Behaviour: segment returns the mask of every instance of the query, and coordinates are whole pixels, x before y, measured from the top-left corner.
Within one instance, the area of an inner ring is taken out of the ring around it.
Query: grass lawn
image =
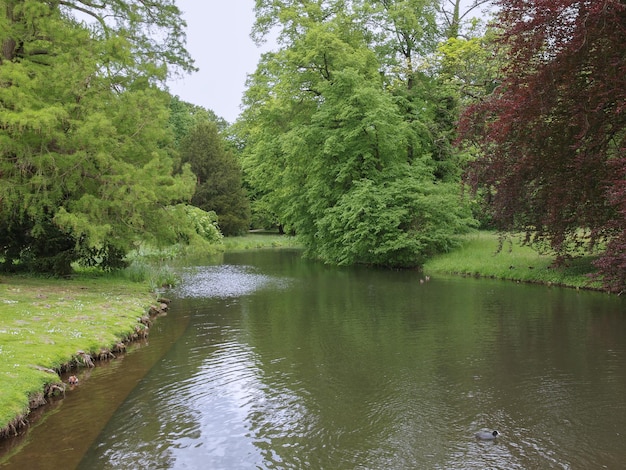
[[[252,232],[244,236],[226,237],[222,240],[225,251],[239,251],[251,249],[268,248],[295,248],[303,246],[297,242],[297,237],[285,235],[281,235],[276,232],[262,232]]]
[[[588,274],[594,272],[594,268],[591,264],[593,257],[583,257],[570,260],[565,266],[556,268],[551,266],[554,258],[550,256],[542,255],[527,246],[521,246],[518,239],[512,238],[504,243],[502,249],[498,252],[499,241],[496,233],[481,231],[465,236],[461,247],[449,253],[435,257],[427,262],[424,267],[424,271],[428,274],[450,274],[485,277],[523,282],[530,282],[581,288],[599,288],[600,284],[589,279]]]
[[[68,280],[14,276],[0,276],[0,431],[28,413],[30,398],[42,392],[46,384],[59,382],[58,375],[44,369],[56,369],[72,360],[80,350],[96,356],[102,347],[110,347],[134,331],[140,317],[146,314],[148,306],[156,299],[144,282],[134,283],[121,278],[82,275]]]

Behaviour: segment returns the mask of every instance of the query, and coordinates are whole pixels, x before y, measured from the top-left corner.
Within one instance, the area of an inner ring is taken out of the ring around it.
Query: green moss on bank
[[[79,350],[96,355],[102,347],[110,347],[133,332],[141,316],[145,315],[147,308],[154,300],[154,295],[150,293],[146,283],[133,283],[121,278],[84,276],[68,280],[14,276],[0,276],[0,431],[29,412],[29,398],[42,392],[46,384],[60,381],[57,374],[45,369],[56,369],[72,360]]]
[[[541,254],[527,246],[521,246],[518,239],[511,239],[505,242],[499,251],[499,236],[492,232],[476,232],[464,237],[464,241],[461,247],[449,253],[435,257],[427,262],[424,266],[424,271],[428,274],[449,274],[482,277],[523,282],[538,283],[571,287],[596,289],[600,288],[600,283],[590,281],[589,274],[594,272],[591,257],[583,257],[570,260],[565,266],[557,267],[552,266],[554,258],[550,256]]]

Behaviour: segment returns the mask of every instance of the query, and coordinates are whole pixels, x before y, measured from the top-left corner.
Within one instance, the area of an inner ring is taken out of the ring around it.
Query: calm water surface
[[[472,279],[439,278],[420,284],[420,273],[330,268],[300,260],[298,251],[262,251],[227,255],[216,265],[186,268],[181,288],[169,294],[173,299],[169,315],[158,322],[162,331],[152,332],[150,345],[128,356],[109,372],[96,373],[30,434],[29,443],[4,465],[30,468],[131,469],[552,469],[623,468],[626,462],[626,304],[623,299],[602,294]],[[477,442],[472,435],[480,429],[497,429],[503,434],[497,442]],[[56,419],[81,428],[71,442],[71,428],[55,434]],[[104,393],[96,405],[71,406],[98,391]],[[106,398],[113,385],[123,383],[123,391]],[[132,373],[133,363],[142,364],[141,372]]]

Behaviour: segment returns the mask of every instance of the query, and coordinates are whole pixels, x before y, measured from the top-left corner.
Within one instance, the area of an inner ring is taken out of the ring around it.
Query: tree
[[[626,285],[626,215],[624,203],[624,177],[626,166],[626,5],[620,0],[587,1],[561,0],[550,2],[535,0],[501,0],[498,23],[503,32],[501,42],[508,55],[502,83],[486,100],[469,108],[464,115],[461,124],[464,137],[483,152],[470,167],[468,179],[475,189],[484,188],[490,193],[495,220],[502,229],[527,231],[529,242],[547,242],[561,259],[584,242],[587,248],[605,247],[598,265],[609,289],[620,292]]]
[[[277,2],[256,2],[265,6],[264,17],[282,26],[280,37],[284,46],[280,51],[266,55],[249,83],[243,116],[244,166],[248,180],[286,228],[295,231],[303,241],[308,255],[333,264],[369,264],[400,267],[417,266],[429,255],[452,246],[455,234],[467,228],[468,221],[456,185],[436,180],[437,165],[429,153],[430,137],[426,124],[432,110],[425,97],[426,86],[416,86],[410,99],[391,92],[381,71],[385,68],[369,44],[369,34],[356,12],[346,8],[346,2],[284,2],[276,11]],[[406,102],[411,102],[411,117],[407,119]],[[428,81],[424,74],[417,74],[420,80]]]
[[[170,126],[174,135],[174,144],[177,148],[181,141],[200,120],[207,120],[215,123],[220,133],[226,130],[228,124],[226,120],[218,116],[211,110],[183,101],[177,96],[172,96],[170,103]]]
[[[471,36],[467,38],[450,38],[439,44],[437,52],[437,66],[439,76],[453,89],[458,93],[461,104],[465,107],[483,99],[494,91],[500,80],[499,72],[504,60],[496,48],[496,32],[492,29],[488,29],[484,35]]]
[[[184,36],[168,37],[164,44],[145,35],[148,30],[178,35],[180,23],[172,2],[108,2],[106,6],[90,2],[45,2],[30,0],[6,1],[0,13],[2,54],[0,68],[0,248],[5,268],[12,269],[15,261],[33,269],[64,274],[71,270],[71,261],[80,260],[107,268],[119,266],[125,253],[137,239],[174,240],[177,234],[170,228],[178,223],[166,206],[192,197],[194,180],[188,168],[177,177],[172,177],[171,138],[167,126],[169,96],[156,86],[167,76],[167,64],[189,70],[188,57],[181,48]],[[80,23],[70,15],[78,12],[99,18],[95,25]]]
[[[478,13],[482,6],[485,10],[489,10],[493,0],[472,0],[468,1],[458,0],[441,0],[438,6],[438,11],[443,27],[443,34],[446,39],[457,39],[464,35],[466,40],[473,36],[471,32],[469,38],[464,30],[465,25],[474,23],[475,18],[469,16]]]
[[[193,205],[207,211],[213,211],[217,214],[219,227],[224,235],[239,235],[247,232],[250,224],[250,212],[249,203],[242,185],[242,178],[241,169],[233,153],[224,149],[222,139],[218,132],[216,123],[201,118],[181,141],[180,148],[182,164],[188,164],[197,178],[196,189],[191,201]]]
[[[185,23],[178,8],[173,0],[141,0],[96,2],[84,0],[62,0],[54,2],[44,2],[36,0],[6,0],[1,22],[4,26],[2,38],[2,61],[10,61],[22,57],[52,56],[56,52],[46,44],[46,34],[54,32],[43,26],[42,20],[50,21],[53,16],[61,17],[69,21],[80,22],[89,28],[92,38],[106,42],[107,47],[100,71],[114,78],[117,86],[123,86],[124,82],[163,80],[172,72],[194,70],[193,62],[185,47]]]
[[[371,42],[383,67],[384,73],[398,78],[406,84],[406,88],[411,91],[415,83],[415,75],[424,59],[435,50],[439,37],[439,32],[436,20],[438,4],[438,0],[408,0],[404,1],[390,0],[371,0],[362,2],[361,12],[372,26],[367,29],[372,31]]]
[[[356,15],[364,17],[359,21],[368,26],[365,35],[369,41],[369,48],[375,52],[387,91],[394,94],[406,121],[422,144],[422,148],[414,149],[409,142],[408,157],[425,152],[430,153],[437,165],[435,176],[444,182],[459,178],[459,155],[453,148],[454,132],[458,111],[458,100],[452,90],[444,86],[436,72],[430,73],[429,66],[443,33],[437,22],[437,14],[440,8],[438,0],[368,0],[360,2]]]

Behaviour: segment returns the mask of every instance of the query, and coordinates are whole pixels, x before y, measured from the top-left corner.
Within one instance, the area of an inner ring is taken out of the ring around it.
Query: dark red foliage
[[[469,108],[461,118],[460,129],[462,137],[482,150],[482,156],[470,166],[466,179],[475,189],[485,188],[490,192],[494,219],[502,229],[525,230],[539,240],[547,240],[558,254],[564,254],[567,242],[577,239],[581,228],[590,230],[592,243],[603,239],[610,243],[597,265],[612,291],[626,289],[626,0],[500,0],[499,24],[502,29],[501,43],[509,58],[501,85],[484,101]]]
[[[612,186],[607,190],[608,196],[608,203],[617,209],[617,216],[608,224],[614,235],[600,259],[595,263],[604,277],[606,288],[613,292],[622,293],[626,290],[626,167],[626,151],[625,138],[622,131],[621,152],[622,157],[609,162],[614,169],[614,177]]]

